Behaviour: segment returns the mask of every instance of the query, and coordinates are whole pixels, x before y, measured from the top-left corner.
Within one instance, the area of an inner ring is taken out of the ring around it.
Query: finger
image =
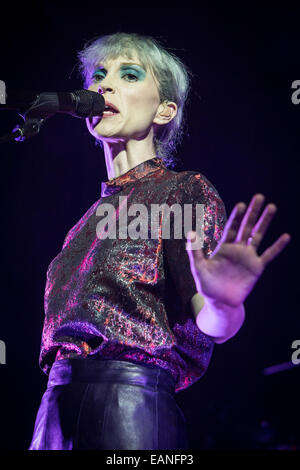
[[[204,257],[202,250],[200,247],[199,238],[198,240],[196,232],[192,232],[192,231],[187,234],[187,240],[186,247],[189,258],[190,264],[191,273],[192,273],[196,286],[198,292],[201,292],[201,287],[198,275],[199,270],[197,270],[195,264],[199,265],[198,263],[202,261]],[[191,249],[192,243],[196,244],[199,249],[200,250],[193,250]]]
[[[241,202],[236,204],[236,205],[232,211],[228,220],[225,225],[223,234],[222,238],[222,242],[229,243],[234,241],[237,235],[237,232],[239,228],[245,211],[247,207],[245,203]]]
[[[269,263],[277,256],[278,256],[285,247],[290,241],[291,237],[288,233],[284,234],[275,241],[272,246],[265,250],[261,257],[260,257],[262,261],[264,266],[265,266]]]
[[[186,249],[190,258],[190,260],[195,261],[198,263],[202,262],[204,259],[204,254],[202,249],[203,245],[203,243],[197,233],[198,232],[191,231],[187,233],[187,238]]]
[[[267,205],[258,221],[253,229],[251,233],[252,240],[251,244],[252,242],[256,248],[258,248],[260,244],[273,217],[277,211],[277,207],[273,204],[272,203]]]
[[[237,235],[236,242],[242,242],[246,243],[251,234],[254,225],[257,220],[259,213],[265,198],[263,194],[255,194],[252,199],[249,205],[245,215],[242,221]]]

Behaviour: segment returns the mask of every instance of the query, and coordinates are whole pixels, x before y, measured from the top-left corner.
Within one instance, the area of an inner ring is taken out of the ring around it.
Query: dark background
[[[300,78],[299,52],[300,48],[299,8],[254,6],[240,8],[226,7],[194,7],[185,2],[178,6],[166,3],[128,3],[99,2],[80,4],[41,1],[8,6],[2,15],[0,77],[13,90],[63,91],[81,89],[82,85],[76,69],[76,53],[93,37],[120,31],[141,33],[157,37],[189,66],[195,75],[188,110],[188,133],[178,151],[178,171],[189,169],[200,171],[217,187],[229,214],[237,201],[249,202],[254,193],[263,192],[267,202],[274,202],[279,208],[261,246],[260,253],[286,231],[293,239],[284,251],[267,269],[246,301],[247,318],[240,332],[228,342],[216,346],[208,371],[199,382],[176,396],[187,420],[191,449],[219,449],[300,448],[300,418],[298,392],[300,367],[296,367],[271,375],[264,375],[263,370],[271,365],[291,361],[292,342],[300,337],[298,273],[298,175],[300,108],[291,102],[292,82]],[[51,118],[44,124],[39,135],[22,143],[16,142],[1,144],[1,294],[0,339],[6,342],[6,365],[0,365],[0,449],[27,449],[31,439],[35,416],[48,379],[37,366],[43,321],[43,298],[47,267],[60,250],[66,233],[99,197],[101,182],[107,178],[102,152],[86,129],[85,121],[61,114]],[[7,133],[23,119],[13,113],[0,111],[0,136]]]

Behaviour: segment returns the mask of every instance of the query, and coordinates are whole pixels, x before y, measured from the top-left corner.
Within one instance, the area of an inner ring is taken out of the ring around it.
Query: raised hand
[[[191,269],[199,293],[211,300],[233,307],[241,305],[249,294],[267,266],[285,247],[289,242],[291,238],[287,232],[283,234],[268,248],[259,256],[257,250],[273,217],[277,210],[276,206],[271,203],[266,206],[259,219],[258,217],[265,199],[264,195],[255,193],[248,207],[242,202],[236,204],[225,226],[222,238],[210,258],[206,259],[201,248],[199,237],[196,232],[189,232],[188,236],[187,251],[189,256]],[[196,249],[191,249],[190,242],[196,243]]]

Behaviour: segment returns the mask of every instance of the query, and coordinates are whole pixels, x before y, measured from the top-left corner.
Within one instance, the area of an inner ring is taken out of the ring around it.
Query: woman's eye
[[[94,81],[97,81],[103,78],[103,74],[101,73],[94,73],[92,77],[93,82]]]
[[[127,74],[124,74],[122,78],[125,77],[131,78],[128,80],[127,78],[127,81],[138,81],[138,77],[136,75],[129,73],[125,73]],[[132,78],[135,80],[130,79]]]

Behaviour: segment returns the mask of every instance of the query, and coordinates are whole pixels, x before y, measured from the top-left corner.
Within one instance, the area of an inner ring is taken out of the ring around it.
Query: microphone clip
[[[0,137],[0,143],[8,142],[13,140],[21,142],[39,133],[41,126],[44,121],[44,118],[29,118],[25,120],[24,124],[16,126],[10,134]]]
[[[18,132],[18,136],[14,137],[14,140],[22,142],[23,141],[39,133],[41,126],[44,121],[44,118],[29,118],[25,120],[24,124],[16,126],[13,130],[12,133]]]

